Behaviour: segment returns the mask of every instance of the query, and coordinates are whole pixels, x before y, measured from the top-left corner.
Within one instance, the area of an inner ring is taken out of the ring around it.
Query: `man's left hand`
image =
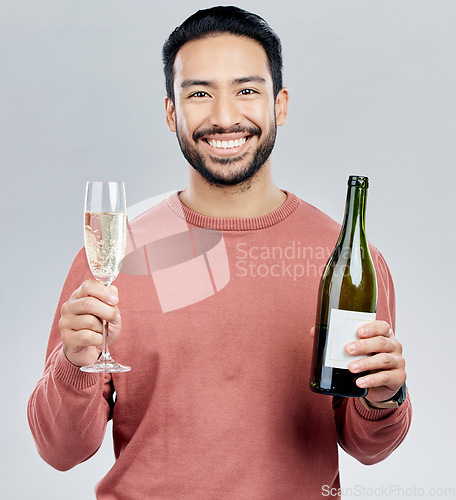
[[[366,399],[374,403],[389,400],[395,395],[406,380],[405,360],[402,354],[402,345],[396,338],[389,324],[384,321],[375,321],[360,327],[357,331],[359,339],[346,345],[346,352],[351,355],[366,355],[367,357],[349,363],[348,368],[353,373],[369,371],[372,373],[357,379],[356,384],[360,387],[369,389]]]

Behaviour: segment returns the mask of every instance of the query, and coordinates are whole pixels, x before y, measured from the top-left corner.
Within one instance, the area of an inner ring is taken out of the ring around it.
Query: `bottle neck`
[[[340,243],[345,243],[352,242],[356,234],[360,238],[365,239],[365,216],[367,197],[367,187],[355,186],[348,186],[344,220],[342,226],[341,239]]]

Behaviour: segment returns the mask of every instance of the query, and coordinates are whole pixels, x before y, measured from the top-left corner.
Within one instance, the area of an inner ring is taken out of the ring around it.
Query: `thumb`
[[[122,325],[122,322],[120,313],[119,310],[117,316],[114,321],[108,323],[108,345],[112,345],[117,339],[120,333]]]

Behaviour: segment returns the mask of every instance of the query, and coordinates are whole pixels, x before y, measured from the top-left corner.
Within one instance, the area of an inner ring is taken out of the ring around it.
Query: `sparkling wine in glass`
[[[95,279],[107,287],[114,281],[120,270],[125,252],[127,229],[127,218],[125,188],[123,182],[88,182],[86,188],[84,219],[84,234],[86,254],[90,268]],[[91,365],[81,367],[81,371],[93,373],[113,373],[130,371],[130,367],[122,365],[113,360],[108,350],[108,323],[103,319],[103,339],[102,352],[97,361]]]

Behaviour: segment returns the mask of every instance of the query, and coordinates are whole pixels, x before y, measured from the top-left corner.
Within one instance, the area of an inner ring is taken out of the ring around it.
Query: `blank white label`
[[[365,355],[352,356],[345,352],[345,348],[346,344],[359,338],[356,333],[359,327],[376,319],[376,313],[371,313],[341,310],[339,309],[331,309],[325,361],[325,365],[329,367],[348,369],[348,364],[352,361],[365,357]]]

